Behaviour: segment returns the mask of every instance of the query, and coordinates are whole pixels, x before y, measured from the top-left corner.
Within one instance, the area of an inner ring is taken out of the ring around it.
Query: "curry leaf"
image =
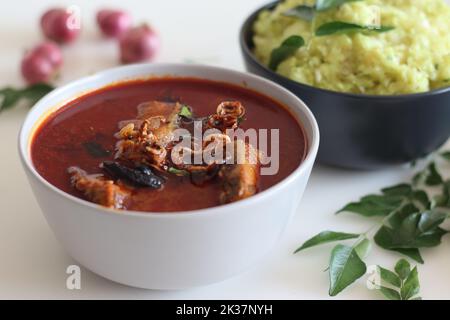
[[[381,286],[379,289],[379,290],[387,299],[392,300],[401,300],[401,298],[400,294],[396,290],[389,288]]]
[[[395,29],[390,26],[367,26],[350,23],[339,21],[332,22],[326,23],[318,27],[319,28],[315,31],[316,36],[324,36],[331,35],[339,33],[364,32],[373,32],[382,33]]]
[[[305,44],[304,40],[301,36],[293,35],[284,40],[280,46],[272,51],[269,64],[269,68],[272,70],[276,70],[279,64],[291,56],[294,55],[297,50]]]
[[[330,9],[335,8],[345,3],[349,2],[362,1],[360,0],[318,0],[315,6],[299,5],[288,10],[283,13],[284,16],[299,18],[299,19],[307,21],[313,21],[316,11],[325,11]]]
[[[387,249],[399,249],[404,248],[408,249],[412,248],[433,247],[440,244],[442,236],[448,232],[438,227],[446,218],[447,214],[433,210],[420,213],[419,212],[408,215],[401,221],[396,219],[395,224],[390,220],[391,226],[387,226],[385,225],[380,228],[374,237],[375,242],[381,247]]]
[[[299,5],[284,12],[283,15],[289,17],[293,17],[301,19],[307,21],[311,21],[314,19],[315,13],[315,8],[310,6],[304,5]]]
[[[441,239],[447,232],[440,228],[417,235],[415,234],[416,230],[413,225],[414,222],[410,223],[406,223],[402,224],[402,228],[397,230],[384,226],[379,229],[374,238],[375,242],[381,247],[385,249],[405,249],[429,247],[433,247],[437,246],[441,243]],[[413,219],[408,219],[412,221],[415,217],[412,217]]]
[[[167,171],[170,173],[171,173],[178,176],[188,176],[189,174],[189,172],[185,170],[179,169],[173,167],[169,167]]]
[[[413,192],[412,188],[410,184],[400,184],[394,186],[385,188],[381,190],[383,194],[395,196],[408,196]]]
[[[350,212],[359,214],[367,217],[378,216],[386,216],[400,207],[404,200],[403,196],[393,195],[371,195],[364,197],[358,202],[354,202],[347,205],[345,207],[338,211],[338,213],[343,212]]]
[[[407,277],[401,289],[401,297],[403,300],[407,300],[411,299],[419,293],[420,287],[420,283],[419,283],[417,267],[414,267],[410,272]]]
[[[110,156],[110,152],[104,148],[103,147],[103,146],[98,143],[94,141],[87,141],[89,142],[84,142],[82,145],[88,154],[95,158],[102,158]]]
[[[334,296],[338,294],[347,287],[366,273],[366,265],[359,257],[354,248],[339,244],[332,250],[329,270],[330,284],[329,295]]]
[[[365,237],[354,247],[354,249],[355,251],[361,259],[363,259],[367,257],[372,247],[370,240]]]
[[[420,253],[420,250],[416,248],[405,249],[403,248],[398,248],[396,249],[389,249],[389,250],[397,252],[406,256],[422,264],[424,263],[424,261]]]
[[[393,272],[380,266],[378,266],[377,265],[380,276],[381,279],[385,282],[396,287],[400,288],[402,282],[399,276]]]
[[[447,217],[448,216],[444,213],[436,210],[430,210],[432,211],[427,211],[420,214],[420,219],[418,223],[418,228],[420,232],[425,233],[430,231],[433,229],[435,229],[444,222]]]
[[[411,268],[410,264],[407,260],[403,259],[402,259],[398,261],[395,266],[395,271],[402,281],[403,280],[404,280],[409,276]]]
[[[442,156],[445,160],[450,161],[450,151],[445,152],[441,153],[441,158]]]
[[[180,116],[186,118],[191,118],[192,116],[193,115],[190,107],[186,105],[183,105],[181,108],[179,113],[177,114]]]
[[[425,209],[431,209],[431,202],[426,192],[422,190],[417,190],[413,192],[411,197],[412,197],[413,202],[417,202],[421,204],[424,210]]]
[[[317,0],[316,3],[316,10],[319,11],[324,11],[329,9],[334,8],[349,2],[362,1],[360,0]]]
[[[436,203],[437,206],[450,208],[450,180],[447,180],[443,185],[442,189],[443,191],[441,195],[438,195],[438,197]]]
[[[420,212],[420,210],[413,204],[407,204],[392,214],[388,219],[389,225],[393,228],[399,228],[402,223],[402,221],[412,214]]]
[[[380,292],[387,298],[391,300],[412,300],[421,299],[415,296],[419,293],[420,287],[417,268],[418,267],[414,267],[411,271],[411,267],[408,261],[402,259],[397,262],[395,269],[395,273],[391,271],[378,266],[379,275],[382,281],[394,287],[395,288],[383,286],[379,287]],[[397,287],[399,290],[398,292]]]
[[[24,99],[28,100],[29,104],[32,105],[45,95],[54,89],[52,86],[44,83],[37,84],[31,85],[25,88],[20,89],[16,89],[8,87],[0,90],[0,111],[5,110],[14,106],[20,101]]]
[[[326,243],[343,240],[352,239],[358,238],[361,235],[357,234],[345,233],[340,232],[328,231],[323,231],[305,242],[302,246],[297,249],[294,253],[296,253],[307,248],[308,248]]]
[[[435,186],[443,183],[443,179],[441,175],[437,170],[435,162],[431,162],[433,163],[430,163],[427,169],[427,175],[425,181],[425,183],[429,186]]]

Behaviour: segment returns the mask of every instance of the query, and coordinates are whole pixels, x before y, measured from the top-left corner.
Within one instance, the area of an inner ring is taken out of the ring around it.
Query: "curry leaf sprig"
[[[372,283],[388,300],[421,300],[421,298],[417,296],[420,290],[420,285],[417,267],[411,268],[410,263],[403,258],[396,263],[394,270],[395,272],[391,271],[380,266],[377,266],[377,270],[379,277],[380,283]]]
[[[362,197],[359,201],[350,203],[336,213],[349,212],[368,218],[379,218],[378,222],[367,231],[362,233],[351,233],[331,231],[325,231],[318,234],[303,243],[294,253],[319,245],[334,242],[340,242],[332,250],[328,268],[330,285],[329,294],[335,296],[365,274],[367,268],[364,260],[370,251],[372,243],[368,235],[374,233],[373,240],[379,247],[402,254],[420,263],[424,263],[420,250],[437,246],[441,243],[441,238],[449,232],[441,226],[449,216],[450,204],[450,180],[445,180],[433,159],[425,168],[414,176],[410,184],[405,183],[382,189],[379,194],[372,194]],[[399,290],[385,287],[380,291],[387,297],[393,299],[413,299],[419,290],[416,267],[405,276],[395,283],[390,282]],[[439,188],[440,194],[430,198],[427,192],[418,187],[422,185],[429,187]],[[443,152],[438,156],[450,163],[450,152]],[[353,244],[348,245],[341,242],[353,240]],[[384,270],[381,274],[388,274]]]
[[[323,24],[311,33],[318,37],[343,33],[352,33],[359,32],[367,34],[374,33],[382,33],[395,29],[391,26],[363,25],[339,21],[331,21]],[[346,3],[350,2],[363,1],[361,0],[317,0],[315,6],[300,5],[287,10],[281,14],[284,16],[296,18],[310,22],[314,21],[317,12],[321,12],[336,8]],[[272,50],[268,65],[271,70],[275,71],[280,63],[292,56],[297,52],[297,50],[305,45],[304,39],[298,35],[291,35],[284,40],[280,45]],[[314,22],[312,25],[314,30]]]
[[[19,101],[23,100],[27,100],[31,106],[45,95],[54,89],[54,87],[48,84],[43,83],[39,83],[24,88],[18,89],[7,87],[0,90],[0,112],[7,109],[14,107]]]
[[[281,45],[273,50],[270,57],[269,68],[272,70],[276,70],[279,64],[294,54],[301,47],[305,44],[304,39],[300,36],[293,35],[284,40]]]
[[[299,18],[308,21],[312,21],[317,11],[318,12],[325,11],[334,8],[338,7],[344,4],[350,2],[361,1],[363,0],[317,0],[314,6],[303,5],[299,5],[288,10],[283,13],[284,16]]]
[[[332,22],[326,23],[318,27],[314,34],[317,36],[324,36],[341,33],[360,32],[371,32],[382,33],[387,32],[394,29],[394,27],[388,26],[383,26],[361,25],[353,23],[349,23],[340,21],[334,21]]]

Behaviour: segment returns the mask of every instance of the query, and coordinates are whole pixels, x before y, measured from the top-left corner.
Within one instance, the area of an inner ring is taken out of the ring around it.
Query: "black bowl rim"
[[[428,97],[445,93],[450,93],[450,86],[436,89],[430,91],[410,94],[388,95],[382,95],[360,94],[335,91],[316,87],[295,81],[273,71],[263,64],[255,57],[246,40],[245,34],[249,31],[253,34],[253,30],[248,30],[253,27],[253,24],[259,14],[264,10],[271,10],[281,1],[277,0],[278,1],[273,1],[259,8],[251,13],[242,24],[239,35],[239,40],[241,48],[247,57],[251,59],[252,62],[267,72],[272,76],[279,80],[288,82],[291,85],[305,89],[315,91],[319,93],[324,93],[358,99],[365,98],[363,99],[390,100],[413,99]]]

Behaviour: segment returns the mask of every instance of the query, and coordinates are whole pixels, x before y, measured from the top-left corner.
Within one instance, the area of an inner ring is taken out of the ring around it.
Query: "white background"
[[[408,180],[412,173],[406,165],[373,172],[359,172],[316,166],[298,213],[282,239],[268,257],[252,270],[219,284],[183,291],[154,291],[131,288],[108,281],[82,268],[82,290],[66,290],[66,267],[75,263],[64,251],[55,239],[36,203],[19,162],[16,145],[18,131],[28,109],[23,106],[0,114],[1,157],[0,166],[0,298],[55,298],[68,299],[77,298],[194,299],[328,299],[328,277],[324,270],[327,266],[331,246],[325,246],[293,255],[294,249],[311,235],[326,229],[353,232],[364,232],[371,226],[372,222],[351,214],[335,216],[334,212],[348,202],[386,186]],[[238,44],[238,31],[245,17],[267,0],[199,0],[87,1],[57,1],[63,5],[77,4],[81,9],[84,29],[80,40],[64,49],[65,64],[57,84],[62,84],[93,72],[117,65],[118,55],[115,42],[101,39],[94,22],[95,11],[103,5],[128,9],[137,22],[150,22],[161,34],[163,46],[158,62],[187,62],[192,61],[224,66],[233,69],[244,70]],[[26,48],[39,42],[41,38],[38,22],[41,12],[56,1],[35,1],[15,0],[3,3],[0,24],[0,86],[23,84],[18,70],[20,58]],[[448,235],[440,247],[422,251],[426,264],[419,266],[422,296],[427,299],[438,298],[450,298],[450,239]],[[365,288],[365,279],[361,279],[338,297],[344,299],[378,299],[381,295]],[[379,264],[391,268],[397,259],[397,255],[375,248],[367,259],[368,265]]]

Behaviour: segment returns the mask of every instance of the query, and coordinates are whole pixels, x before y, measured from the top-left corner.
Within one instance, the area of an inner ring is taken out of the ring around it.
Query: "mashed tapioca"
[[[289,0],[281,2],[273,11],[265,11],[261,13],[254,25],[254,52],[258,59],[268,65],[272,50],[280,45],[288,36],[301,35],[307,43],[294,54],[279,64],[276,72],[298,82],[334,91],[383,95],[425,92],[442,87],[450,86],[450,6],[443,0],[366,0],[346,3],[336,8],[316,13],[314,19],[309,21],[283,15],[287,10],[300,5],[314,5],[315,0]],[[390,31],[381,33],[373,32],[362,32],[342,33],[318,37],[313,32],[322,24],[334,21],[340,21],[367,26],[379,22],[383,26],[395,27]]]

